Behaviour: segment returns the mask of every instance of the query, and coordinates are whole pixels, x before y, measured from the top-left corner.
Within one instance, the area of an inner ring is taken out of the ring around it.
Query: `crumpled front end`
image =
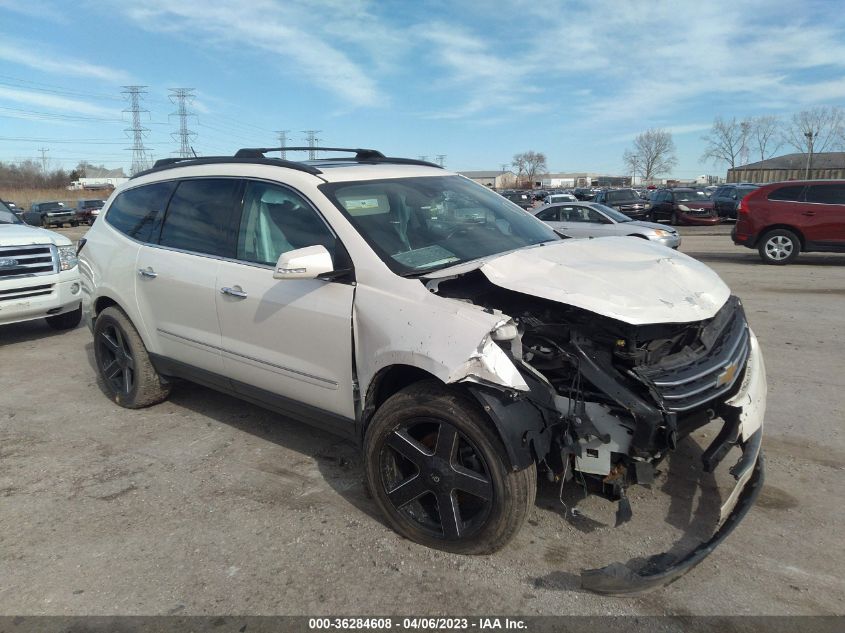
[[[700,466],[706,473],[715,470],[735,445],[741,448],[743,456],[730,468],[737,485],[723,506],[717,533],[683,557],[660,554],[635,570],[619,563],[582,573],[583,588],[602,593],[634,593],[673,581],[709,554],[734,528],[751,507],[763,483],[761,440],[766,398],[765,368],[757,340],[749,329],[740,300],[732,296],[708,319],[682,323],[631,324],[571,306],[491,286],[479,273],[473,273],[449,280],[437,280],[437,294],[496,308],[513,317],[513,332],[495,341],[521,373],[527,390],[503,389],[484,384],[468,385],[505,439],[514,468],[521,468],[531,461],[541,465],[549,479],[564,484],[576,474],[596,480],[618,504],[617,525],[629,520],[633,511],[625,491],[632,485],[653,483],[656,467],[691,432],[714,421],[723,425],[714,442],[703,452]]]

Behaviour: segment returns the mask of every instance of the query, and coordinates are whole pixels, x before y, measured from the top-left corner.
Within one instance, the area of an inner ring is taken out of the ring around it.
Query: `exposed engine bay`
[[[689,323],[630,324],[580,308],[496,286],[478,269],[460,275],[427,280],[426,287],[438,296],[465,301],[512,318],[490,334],[519,370],[530,391],[502,393],[501,389],[484,388],[482,379],[470,388],[503,432],[510,434],[511,444],[525,448],[515,461],[534,460],[550,480],[565,483],[576,473],[599,481],[606,494],[617,502],[617,526],[631,518],[633,512],[625,491],[631,485],[653,483],[655,467],[687,434],[717,418],[725,421],[721,432],[702,456],[704,471],[712,472],[733,446],[750,444],[750,433],[742,431],[741,410],[734,401],[747,391],[752,339],[739,298],[731,296],[712,318]],[[584,588],[606,593],[628,593],[671,581],[709,553],[709,549],[695,561],[655,560],[646,573],[637,573],[618,563],[599,570],[589,570],[581,577]],[[732,470],[738,482],[732,503],[742,490],[747,493],[743,513],[750,507],[762,481],[762,464],[758,458],[760,433],[758,428],[753,446]],[[722,529],[734,508],[723,506]],[[755,471],[757,488],[743,486]],[[726,534],[703,545],[712,549]]]

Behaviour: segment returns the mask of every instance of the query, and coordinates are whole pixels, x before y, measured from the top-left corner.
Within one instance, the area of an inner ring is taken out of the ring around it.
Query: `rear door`
[[[282,252],[322,244],[332,255],[336,268],[352,268],[346,251],[313,205],[297,192],[277,184],[249,181],[246,187],[242,214],[239,224],[235,261],[221,261],[217,272],[215,300],[221,326],[223,362],[226,374],[236,381],[234,388],[244,396],[331,428],[334,417],[319,412],[328,412],[349,420],[355,418],[352,367],[352,310],[354,286],[349,280],[297,279],[277,280],[273,278],[274,266]]]
[[[202,378],[211,383],[219,381],[224,372],[221,351],[221,336],[216,307],[216,278],[221,258],[234,256],[236,220],[244,181],[237,179],[211,178],[197,178],[180,181],[169,202],[156,244],[143,246],[139,253],[136,266],[136,292],[140,313],[150,335],[154,337],[160,354],[176,362],[202,372]]]
[[[829,247],[836,248],[845,247],[845,184],[833,183],[825,184],[813,184],[808,187],[805,196],[806,201],[800,205],[805,237],[809,241],[814,242],[817,247],[825,248]]]

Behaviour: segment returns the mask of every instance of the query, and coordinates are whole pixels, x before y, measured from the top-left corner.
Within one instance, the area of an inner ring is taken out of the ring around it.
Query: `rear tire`
[[[170,392],[170,386],[162,383],[161,378],[153,366],[143,342],[127,315],[118,307],[112,306],[103,310],[96,318],[94,329],[94,341],[95,357],[100,378],[108,395],[120,406],[132,409],[141,408],[156,404],[166,399]]]
[[[56,330],[67,330],[76,328],[80,323],[82,315],[81,304],[76,310],[53,316],[46,317],[46,321],[50,327]]]
[[[761,259],[764,263],[772,265],[785,265],[795,261],[800,252],[800,240],[794,232],[784,229],[776,229],[766,233],[760,240],[758,247],[758,251]]]
[[[366,432],[364,444],[364,460],[369,487],[377,504],[391,527],[404,537],[425,546],[461,554],[488,554],[501,549],[518,532],[526,518],[536,496],[536,468],[534,464],[520,471],[513,471],[508,464],[504,446],[487,418],[468,397],[439,383],[426,381],[409,386],[390,397],[376,412]]]

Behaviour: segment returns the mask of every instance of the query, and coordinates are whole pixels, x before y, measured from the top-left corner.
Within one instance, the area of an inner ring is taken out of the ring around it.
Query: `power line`
[[[177,153],[180,158],[190,158],[193,154],[191,147],[191,140],[196,137],[196,132],[191,131],[188,127],[188,117],[194,115],[188,111],[187,106],[193,102],[194,96],[194,88],[177,88],[169,90],[171,93],[170,98],[171,102],[177,105],[177,111],[170,115],[179,117],[179,131],[171,134],[174,140],[178,138],[180,146]]]
[[[303,130],[302,132],[306,134],[305,140],[307,143],[309,148],[308,155],[309,160],[314,160],[316,157],[316,152],[315,148],[320,140],[316,135],[318,133],[322,130]]]
[[[131,149],[132,155],[130,173],[132,175],[144,170],[148,167],[147,153],[143,140],[145,136],[149,133],[149,128],[141,126],[141,113],[149,111],[141,108],[140,102],[146,92],[146,86],[133,85],[131,86],[124,86],[122,92],[130,102],[130,107],[122,111],[131,113],[132,119],[132,126],[124,129],[124,132],[132,134],[133,143]]]

